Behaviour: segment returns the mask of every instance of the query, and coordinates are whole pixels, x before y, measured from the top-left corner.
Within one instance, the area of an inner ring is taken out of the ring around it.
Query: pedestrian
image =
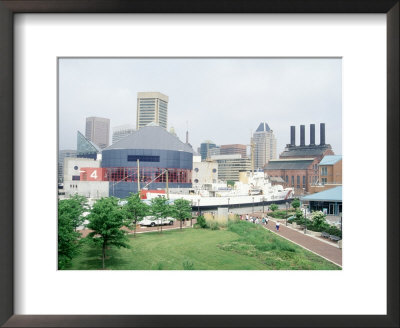
[[[280,224],[278,221],[276,224],[276,230],[279,231]]]
[[[265,218],[263,216],[262,220],[262,224],[266,223],[265,222]]]
[[[268,217],[266,215],[265,220],[265,224],[268,225]]]
[[[249,215],[247,213],[246,215],[246,221],[250,220],[249,219]]]

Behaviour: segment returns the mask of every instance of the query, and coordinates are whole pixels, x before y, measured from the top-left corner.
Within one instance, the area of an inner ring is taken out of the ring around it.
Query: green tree
[[[291,205],[295,210],[300,207],[300,200],[296,198],[296,199],[293,200],[291,204]]]
[[[157,219],[161,219],[161,232],[162,234],[162,229],[163,223],[162,225],[163,219],[164,219],[172,214],[173,214],[172,208],[173,207],[169,205],[169,200],[163,197],[158,197],[151,199],[149,213]]]
[[[139,194],[130,193],[130,195],[127,199],[127,203],[123,207],[125,211],[126,217],[128,220],[128,227],[129,227],[133,226],[134,232],[134,237],[136,234],[136,223],[142,221],[145,216],[148,215],[149,211],[149,206],[141,201],[140,196]]]
[[[182,221],[186,219],[191,217],[191,213],[192,209],[189,201],[181,199],[175,199],[173,207],[172,205],[173,214],[180,222],[180,228],[182,231]]]
[[[326,221],[326,216],[320,211],[316,211],[312,213],[312,219],[313,225],[314,227],[319,228],[324,226],[327,224]]]
[[[89,233],[87,237],[102,247],[102,267],[105,268],[106,250],[108,246],[112,246],[129,248],[128,240],[126,236],[127,232],[121,228],[126,224],[125,213],[123,209],[118,204],[117,198],[111,197],[107,198],[101,198],[92,206],[91,213],[86,217],[89,221],[87,227],[93,231]]]
[[[69,199],[59,200],[58,205],[58,269],[65,269],[75,255],[79,254],[79,247],[80,233],[76,231],[77,227],[82,224],[84,219],[82,215],[85,209],[83,204],[86,204],[86,199],[75,197]]]
[[[278,209],[278,205],[276,204],[271,204],[269,207],[273,212],[277,210]]]

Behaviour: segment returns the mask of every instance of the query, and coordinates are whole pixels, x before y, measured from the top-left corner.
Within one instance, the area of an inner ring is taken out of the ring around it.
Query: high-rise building
[[[240,144],[231,144],[227,145],[221,145],[220,148],[220,154],[223,155],[240,154],[243,158],[246,157],[246,145]]]
[[[200,153],[202,161],[206,160],[210,155],[208,153],[210,149],[218,147],[216,145],[216,144],[209,140],[207,140],[200,144]]]
[[[277,155],[276,148],[276,139],[273,133],[273,130],[271,130],[267,123],[263,122],[262,121],[253,135],[254,151],[254,167],[257,171],[257,169],[262,169],[268,161],[272,159],[276,159]]]
[[[169,97],[159,92],[138,92],[137,97],[137,118],[136,129],[138,130],[143,127],[153,122],[166,129],[167,129],[168,117],[168,105]]]
[[[123,125],[114,127],[113,130],[112,140],[112,144],[114,144],[120,140],[133,133],[136,131],[132,125],[128,124],[127,125]]]
[[[86,139],[87,139],[103,149],[109,146],[110,130],[110,119],[97,117],[87,117],[86,120],[86,126],[85,135]]]
[[[218,163],[218,180],[225,181],[239,181],[240,172],[247,171],[251,171],[251,163],[250,159],[246,158],[242,158],[241,154],[234,154],[230,155],[221,155],[211,156],[211,160]]]

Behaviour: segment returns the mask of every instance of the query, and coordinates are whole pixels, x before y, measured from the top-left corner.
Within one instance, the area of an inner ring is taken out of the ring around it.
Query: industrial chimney
[[[300,146],[305,146],[305,125],[300,125]]]
[[[320,144],[321,146],[325,145],[325,123],[320,123]]]
[[[290,146],[295,146],[295,126],[291,126],[290,129],[291,129],[290,132],[291,132],[290,135]]]
[[[310,145],[313,146],[315,145],[315,124],[310,124]]]

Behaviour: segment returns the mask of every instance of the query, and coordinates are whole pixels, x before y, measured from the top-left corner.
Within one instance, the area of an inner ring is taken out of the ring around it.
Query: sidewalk
[[[283,237],[291,241],[308,250],[317,254],[338,265],[342,266],[342,249],[338,248],[336,245],[332,245],[326,242],[318,240],[318,239],[313,237],[297,231],[288,227],[281,223],[280,228],[278,233],[276,230],[276,221],[270,218],[267,226],[262,225],[267,229],[274,233]]]

